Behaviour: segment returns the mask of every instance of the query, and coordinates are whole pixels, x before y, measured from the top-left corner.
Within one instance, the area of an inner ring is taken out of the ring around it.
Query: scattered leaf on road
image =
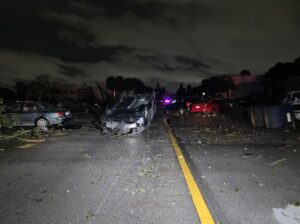
[[[30,148],[36,144],[25,144],[17,147],[20,149],[25,149]]]
[[[145,192],[146,190],[144,188],[140,187],[138,188],[139,192]]]
[[[286,158],[282,158],[284,159],[280,159],[275,161],[270,164],[272,166],[276,165],[277,164],[287,160]]]

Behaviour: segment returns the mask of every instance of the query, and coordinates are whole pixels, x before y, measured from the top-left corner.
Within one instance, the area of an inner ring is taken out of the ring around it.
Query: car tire
[[[40,118],[36,120],[36,127],[40,128],[41,129],[46,129],[48,125],[48,121],[44,118]]]

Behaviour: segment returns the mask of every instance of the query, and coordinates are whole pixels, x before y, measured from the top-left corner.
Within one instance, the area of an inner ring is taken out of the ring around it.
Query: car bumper
[[[66,124],[64,123],[68,122],[74,118],[71,116],[68,117],[54,118],[47,120],[49,121],[49,125],[57,125]]]
[[[108,132],[114,132],[120,134],[128,134],[133,133],[131,134],[142,132],[140,131],[144,130],[144,122],[145,122],[143,118],[140,118],[134,122],[130,122],[130,123],[122,121],[106,121],[104,127]]]

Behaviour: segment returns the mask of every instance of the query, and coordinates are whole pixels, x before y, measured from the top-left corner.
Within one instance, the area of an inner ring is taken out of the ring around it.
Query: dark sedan
[[[49,126],[56,125],[60,125],[64,123],[64,122],[72,117],[71,112],[63,108],[57,108],[49,104],[44,102],[24,101],[19,101],[9,105],[4,112],[5,116],[11,116],[15,114],[17,115],[17,126],[35,126],[44,129]]]

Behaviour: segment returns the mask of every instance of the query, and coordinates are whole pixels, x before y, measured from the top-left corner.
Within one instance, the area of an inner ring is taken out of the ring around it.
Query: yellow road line
[[[200,190],[189,168],[183,155],[182,151],[177,143],[176,139],[172,133],[165,119],[165,124],[167,129],[168,135],[172,144],[181,168],[187,184],[195,207],[199,217],[201,224],[215,224],[215,223],[209,210],[204,199]]]

